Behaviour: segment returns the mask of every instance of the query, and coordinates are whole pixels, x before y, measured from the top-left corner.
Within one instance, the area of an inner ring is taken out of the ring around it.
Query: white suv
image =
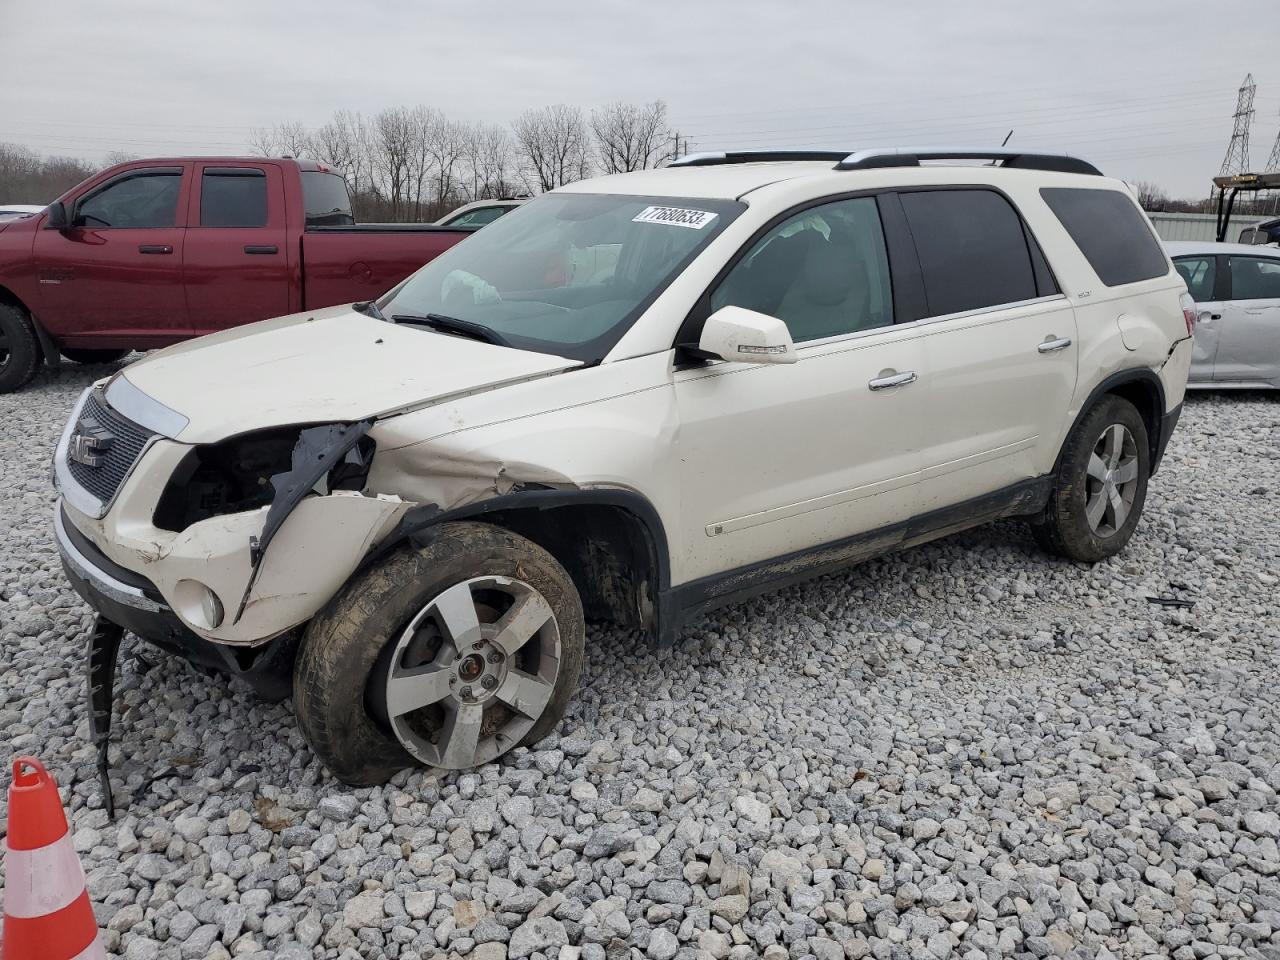
[[[464,769],[545,735],[565,710],[582,665],[585,617],[632,624],[665,645],[700,611],[1002,516],[1027,517],[1045,547],[1077,561],[1094,562],[1120,551],[1137,525],[1148,484],[1179,414],[1191,355],[1193,304],[1127,188],[1076,158],[1019,153],[885,150],[856,153],[694,155],[667,168],[579,182],[533,200],[442,255],[378,301],[265,321],[155,353],[84,393],[56,453],[57,537],[71,582],[101,614],[98,633],[125,630],[242,677],[270,697],[290,694],[305,738],[340,779],[371,784],[409,763]],[[109,668],[114,646],[94,647]]]

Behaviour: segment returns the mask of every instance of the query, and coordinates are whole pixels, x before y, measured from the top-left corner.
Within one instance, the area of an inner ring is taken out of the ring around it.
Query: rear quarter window
[[[1169,264],[1144,216],[1130,197],[1117,190],[1078,188],[1046,188],[1040,190],[1041,196],[1082,252],[1101,281],[1109,287],[1142,281],[1166,275],[1169,271]]]

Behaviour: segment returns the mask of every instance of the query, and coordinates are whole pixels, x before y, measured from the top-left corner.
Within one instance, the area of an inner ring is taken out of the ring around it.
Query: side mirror
[[[705,322],[698,346],[699,353],[737,362],[788,364],[796,362],[799,358],[786,324],[778,318],[744,308],[730,305],[721,308],[712,314]]]
[[[65,205],[59,201],[55,201],[46,208],[47,219],[44,225],[44,229],[55,229],[61,231],[65,231],[69,226],[69,221]]]

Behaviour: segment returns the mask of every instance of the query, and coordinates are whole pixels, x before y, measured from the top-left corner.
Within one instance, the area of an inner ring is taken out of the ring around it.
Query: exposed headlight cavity
[[[293,426],[258,431],[215,444],[197,446],[182,461],[171,477],[157,505],[154,521],[157,527],[178,532],[197,522],[213,517],[253,510],[270,505],[275,495],[271,478],[291,470],[293,453],[303,427]],[[323,495],[335,490],[361,490],[364,486],[374,453],[374,442],[366,436],[317,485],[317,492]]]

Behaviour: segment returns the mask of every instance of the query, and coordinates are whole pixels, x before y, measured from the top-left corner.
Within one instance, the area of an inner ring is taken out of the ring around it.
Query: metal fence
[[[1161,239],[1167,241],[1193,240],[1198,241],[1214,241],[1216,237],[1216,219],[1213,213],[1186,213],[1148,212],[1148,216]],[[1259,216],[1249,216],[1235,215],[1231,219],[1225,238],[1229,242],[1237,242],[1241,231],[1270,218]]]

